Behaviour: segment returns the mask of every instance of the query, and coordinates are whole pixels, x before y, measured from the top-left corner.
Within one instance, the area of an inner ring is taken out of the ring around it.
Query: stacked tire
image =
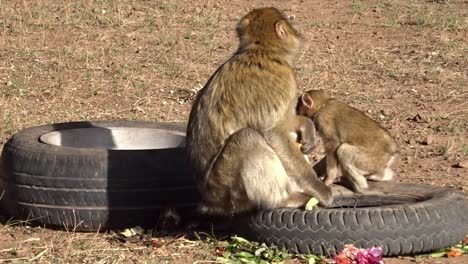
[[[90,231],[125,228],[137,225],[150,226],[156,224],[161,211],[167,208],[193,209],[199,200],[199,196],[196,190],[187,161],[184,148],[129,150],[121,150],[66,147],[47,144],[40,141],[40,136],[49,132],[80,128],[109,127],[153,128],[163,130],[185,132],[185,124],[132,121],[102,121],[100,122],[77,122],[54,124],[24,129],[12,137],[4,146],[1,158],[0,189],[4,194],[0,202],[3,208],[12,216],[41,225],[83,231]]]

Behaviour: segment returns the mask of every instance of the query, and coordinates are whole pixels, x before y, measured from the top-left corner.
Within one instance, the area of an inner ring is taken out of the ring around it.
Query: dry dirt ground
[[[304,45],[297,61],[296,73],[300,89],[324,88],[333,95],[364,111],[387,127],[396,138],[401,148],[401,159],[397,167],[398,181],[448,186],[468,195],[468,1],[452,0],[306,1],[301,0],[279,1],[211,1],[129,1],[108,0],[64,1],[58,0],[0,1],[0,147],[14,133],[26,127],[48,123],[77,120],[126,119],[162,121],[186,121],[196,91],[201,88],[212,72],[235,51],[237,44],[234,29],[237,20],[253,7],[275,6],[285,11],[305,38]],[[112,234],[87,234],[16,225],[4,224],[0,226],[0,262],[107,263],[207,263],[215,259],[214,246],[199,240],[171,236],[158,238],[163,247],[114,240]],[[468,263],[468,257],[449,259],[434,259],[407,257],[386,259],[388,263]]]

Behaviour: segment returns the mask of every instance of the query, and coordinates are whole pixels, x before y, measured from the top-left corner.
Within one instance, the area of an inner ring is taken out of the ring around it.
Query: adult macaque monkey
[[[301,95],[298,105],[298,113],[313,119],[319,134],[323,141],[325,146],[326,169],[325,184],[328,185],[332,184],[338,176],[344,176],[355,192],[362,193],[368,191],[367,179],[378,181],[390,181],[394,176],[394,172],[390,167],[395,161],[397,154],[397,146],[394,140],[386,129],[360,111],[344,103],[329,97],[323,90],[310,90]]]
[[[197,96],[189,117],[187,136],[187,147],[189,158],[195,173],[195,178],[203,200],[202,210],[207,213],[227,214],[257,209],[268,209],[280,207],[298,207],[304,205],[312,196],[318,199],[321,205],[329,206],[333,200],[331,189],[320,180],[302,154],[295,141],[289,134],[298,127],[293,123],[304,118],[295,114],[297,88],[292,67],[300,42],[300,36],[281,12],[274,8],[263,8],[253,10],[242,18],[238,24],[237,31],[240,43],[237,52],[227,61],[217,69]]]

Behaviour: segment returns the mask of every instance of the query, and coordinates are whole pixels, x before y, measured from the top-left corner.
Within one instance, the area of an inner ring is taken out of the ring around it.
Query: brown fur
[[[337,177],[343,174],[356,192],[362,192],[367,191],[368,187],[366,178],[371,180],[382,181],[392,180],[394,173],[390,167],[393,163],[397,154],[397,147],[396,143],[387,130],[382,127],[375,121],[370,118],[360,111],[344,103],[329,97],[323,90],[311,90],[303,94],[299,100],[298,109],[298,113],[313,119],[319,134],[324,142],[326,153],[326,169],[325,184],[329,185],[333,183]]]
[[[315,196],[323,205],[330,205],[332,201],[331,190],[320,181],[289,134],[294,127],[291,122],[296,114],[295,109],[297,89],[292,64],[299,47],[300,37],[282,14],[276,8],[262,8],[253,10],[240,20],[237,29],[240,42],[238,50],[230,59],[220,66],[197,96],[190,114],[187,135],[187,148],[198,186],[203,198],[204,211],[212,213],[233,213],[260,208],[295,207],[303,205],[311,196]]]

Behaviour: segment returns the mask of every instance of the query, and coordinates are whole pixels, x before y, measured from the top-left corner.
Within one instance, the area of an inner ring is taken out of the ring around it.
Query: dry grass
[[[398,170],[399,180],[449,186],[468,193],[468,171],[452,167],[455,163],[468,159],[468,40],[468,2],[460,0],[432,1],[413,0],[351,1],[211,1],[156,1],[102,0],[65,1],[53,0],[19,1],[0,1],[0,147],[13,134],[23,128],[40,124],[75,120],[130,119],[162,121],[186,120],[193,97],[209,76],[237,47],[233,28],[240,16],[253,7],[271,5],[279,7],[295,18],[294,22],[307,39],[297,62],[297,77],[301,89],[319,88],[328,90],[335,96],[365,111],[388,127],[400,143],[402,155]],[[160,263],[187,263],[212,259],[212,246],[200,242],[194,247],[169,246],[165,252],[140,244],[116,243],[110,234],[86,234],[29,227],[25,225],[1,225],[0,230],[0,262],[109,263],[149,262]],[[435,137],[431,144],[424,144],[428,136]]]
[[[72,230],[68,231],[51,230],[41,227],[31,227],[27,221],[19,221],[11,222],[7,221],[0,228],[0,263],[21,263],[25,262],[56,263],[172,263],[192,263],[199,260],[202,264],[204,260],[209,261],[215,259],[214,251],[215,247],[213,243],[206,243],[203,235],[198,235],[198,239],[188,239],[183,236],[171,236],[159,234],[155,239],[148,235],[134,237],[123,243],[121,236],[115,232],[99,233],[80,233]]]

